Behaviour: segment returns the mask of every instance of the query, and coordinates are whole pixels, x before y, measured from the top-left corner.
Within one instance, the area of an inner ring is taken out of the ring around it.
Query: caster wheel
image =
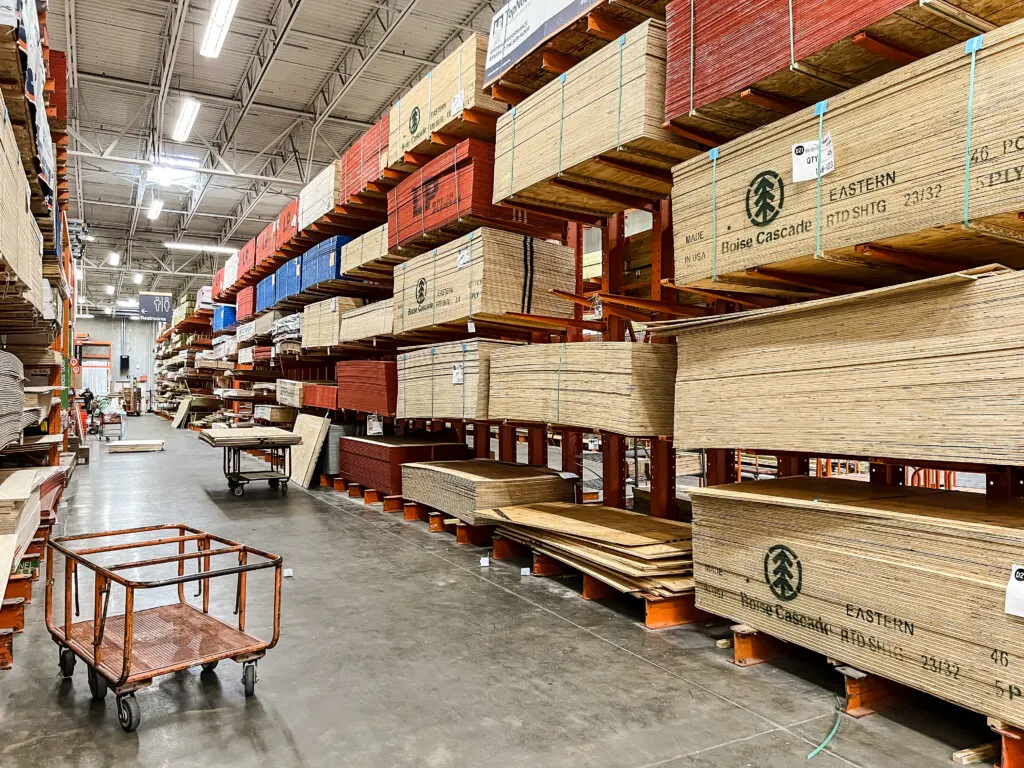
[[[108,684],[106,678],[104,677],[94,669],[90,668],[88,671],[88,678],[89,688],[93,699],[97,701],[102,701],[106,696],[108,688]]]
[[[124,731],[129,732],[133,732],[138,728],[141,718],[141,713],[139,705],[134,694],[128,694],[118,697],[117,703],[118,715],[118,721]]]
[[[203,664],[202,667],[203,672],[212,672],[218,667],[218,662],[214,660],[214,662]]]
[[[255,662],[251,662],[243,664],[243,673],[242,680],[246,697],[251,697],[254,693],[255,685],[257,681],[256,668]]]
[[[59,667],[63,678],[71,678],[76,664],[76,657],[73,651],[67,648],[61,648],[59,655]]]
[[[233,495],[237,497],[241,497],[244,493],[244,487],[238,484],[232,491]]]
[[[278,479],[269,479],[268,482],[270,488],[274,490],[278,489],[280,484]]]
[[[234,490],[237,486],[238,488],[238,484],[237,482],[233,480],[229,480],[228,483],[229,490]]]
[[[282,493],[288,494],[287,493],[288,488],[288,484],[286,481],[282,483],[281,488]]]

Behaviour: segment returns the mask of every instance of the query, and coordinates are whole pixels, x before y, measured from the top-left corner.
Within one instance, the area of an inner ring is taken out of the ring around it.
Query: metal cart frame
[[[45,610],[46,627],[59,648],[59,665],[64,678],[71,678],[77,657],[88,666],[88,680],[93,699],[103,700],[109,687],[115,691],[119,723],[126,732],[135,731],[142,716],[134,692],[151,684],[154,678],[200,665],[208,673],[224,658],[243,664],[242,680],[246,696],[253,695],[256,679],[256,662],[279,641],[283,558],[179,523],[48,539],[47,544]],[[248,572],[274,568],[273,638],[267,642],[245,633]],[[211,579],[237,575],[234,613],[238,616],[237,629],[209,614]],[[178,554],[102,566],[91,559],[93,555],[177,544]],[[93,618],[75,622],[71,619],[79,606],[78,568],[93,572],[95,580]],[[177,603],[134,611],[135,591],[177,585]],[[64,555],[64,591],[63,624],[53,624],[54,552]],[[131,581],[116,572],[164,565],[177,563],[177,577]],[[125,613],[108,617],[111,588],[115,583],[125,589]],[[197,597],[202,596],[202,610],[186,602],[184,584],[199,582]],[[238,565],[211,570],[211,558],[234,554]],[[102,538],[113,538],[115,543],[75,550],[69,544]],[[119,537],[154,532],[158,537],[139,541],[115,541]],[[186,562],[197,561],[197,572],[186,575]],[[197,550],[186,553],[187,545],[194,542]]]
[[[286,493],[291,471],[291,446],[267,446],[265,440],[254,440],[253,443],[240,446],[224,446],[223,471],[231,491],[236,496],[241,497],[248,483],[267,479],[270,488]],[[269,454],[270,470],[244,471],[241,466],[241,453],[247,450],[260,450]]]

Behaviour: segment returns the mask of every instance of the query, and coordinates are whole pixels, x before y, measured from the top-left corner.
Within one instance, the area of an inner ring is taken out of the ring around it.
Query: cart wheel
[[[133,732],[138,728],[141,718],[141,713],[139,705],[134,694],[131,693],[118,697],[117,702],[118,716],[118,720],[122,728],[127,732]]]
[[[288,482],[286,481],[282,481],[281,488],[282,493],[287,493],[288,486]]]
[[[109,443],[110,442],[110,438],[109,436],[105,436],[105,441]]]
[[[229,490],[233,490],[239,485],[236,481],[228,479],[228,484]]]
[[[203,664],[202,667],[203,672],[212,672],[216,669],[218,665],[218,661],[214,661],[206,664]]]
[[[277,490],[280,484],[278,479],[271,479],[267,481],[271,489]]]
[[[244,493],[244,487],[241,485],[237,485],[232,491],[233,495],[237,497],[241,497]]]
[[[73,651],[68,648],[62,648],[59,653],[59,667],[63,678],[71,678],[76,664],[76,657]]]
[[[88,673],[88,681],[91,694],[93,699],[101,702],[107,694],[108,686],[106,678],[93,668],[89,668]]]
[[[257,681],[256,666],[256,662],[248,662],[243,664],[243,673],[242,680],[246,697],[251,697],[254,693],[255,685]]]

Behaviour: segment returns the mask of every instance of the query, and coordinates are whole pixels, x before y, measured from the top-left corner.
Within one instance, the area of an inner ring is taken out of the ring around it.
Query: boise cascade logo
[[[417,281],[416,288],[416,292],[415,296],[417,304],[423,304],[425,300],[427,288],[427,282],[425,278],[421,278]]]
[[[754,226],[763,227],[769,225],[777,218],[782,209],[784,201],[784,185],[782,177],[776,171],[768,170],[757,174],[749,185],[746,195],[746,211],[748,218]]]
[[[415,107],[412,112],[409,119],[408,126],[410,134],[415,134],[420,126],[421,113],[419,107]]]
[[[776,545],[769,548],[764,558],[764,578],[773,595],[781,601],[791,601],[800,594],[802,587],[802,565],[796,553],[785,545]]]

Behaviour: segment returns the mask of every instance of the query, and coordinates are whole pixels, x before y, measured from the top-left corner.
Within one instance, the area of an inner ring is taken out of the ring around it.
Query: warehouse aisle
[[[255,487],[240,500],[230,496],[220,470],[220,453],[152,415],[129,421],[130,437],[168,440],[163,454],[108,455],[94,442],[92,464],[77,470],[61,534],[178,521],[282,554],[295,575],[284,581],[282,642],[260,663],[256,697],[244,700],[238,664],[223,662],[214,676],[190,671],[163,678],[139,695],[143,723],[135,734],[122,733],[111,696],[103,704],[91,702],[82,664],[71,681],[60,680],[55,647],[45,636],[41,583],[28,613],[28,637],[16,640],[17,664],[0,679],[0,765],[135,766],[349,766],[358,768],[468,766],[475,768],[702,766],[778,768],[807,765],[806,755],[829,734],[835,720],[833,690],[839,677],[814,659],[787,671],[768,664],[742,671],[728,663],[709,626],[651,633],[637,625],[637,605],[626,599],[605,605],[582,601],[575,583],[523,576],[509,563],[480,567],[482,550],[456,546],[452,537],[348,501],[328,491],[278,493]],[[947,766],[953,750],[979,744],[986,733],[980,723],[930,701],[928,711],[916,704],[859,721],[844,718],[830,749],[813,760],[819,766]],[[213,592],[215,606],[230,611],[234,582]],[[266,589],[253,587],[250,601],[266,597]]]

